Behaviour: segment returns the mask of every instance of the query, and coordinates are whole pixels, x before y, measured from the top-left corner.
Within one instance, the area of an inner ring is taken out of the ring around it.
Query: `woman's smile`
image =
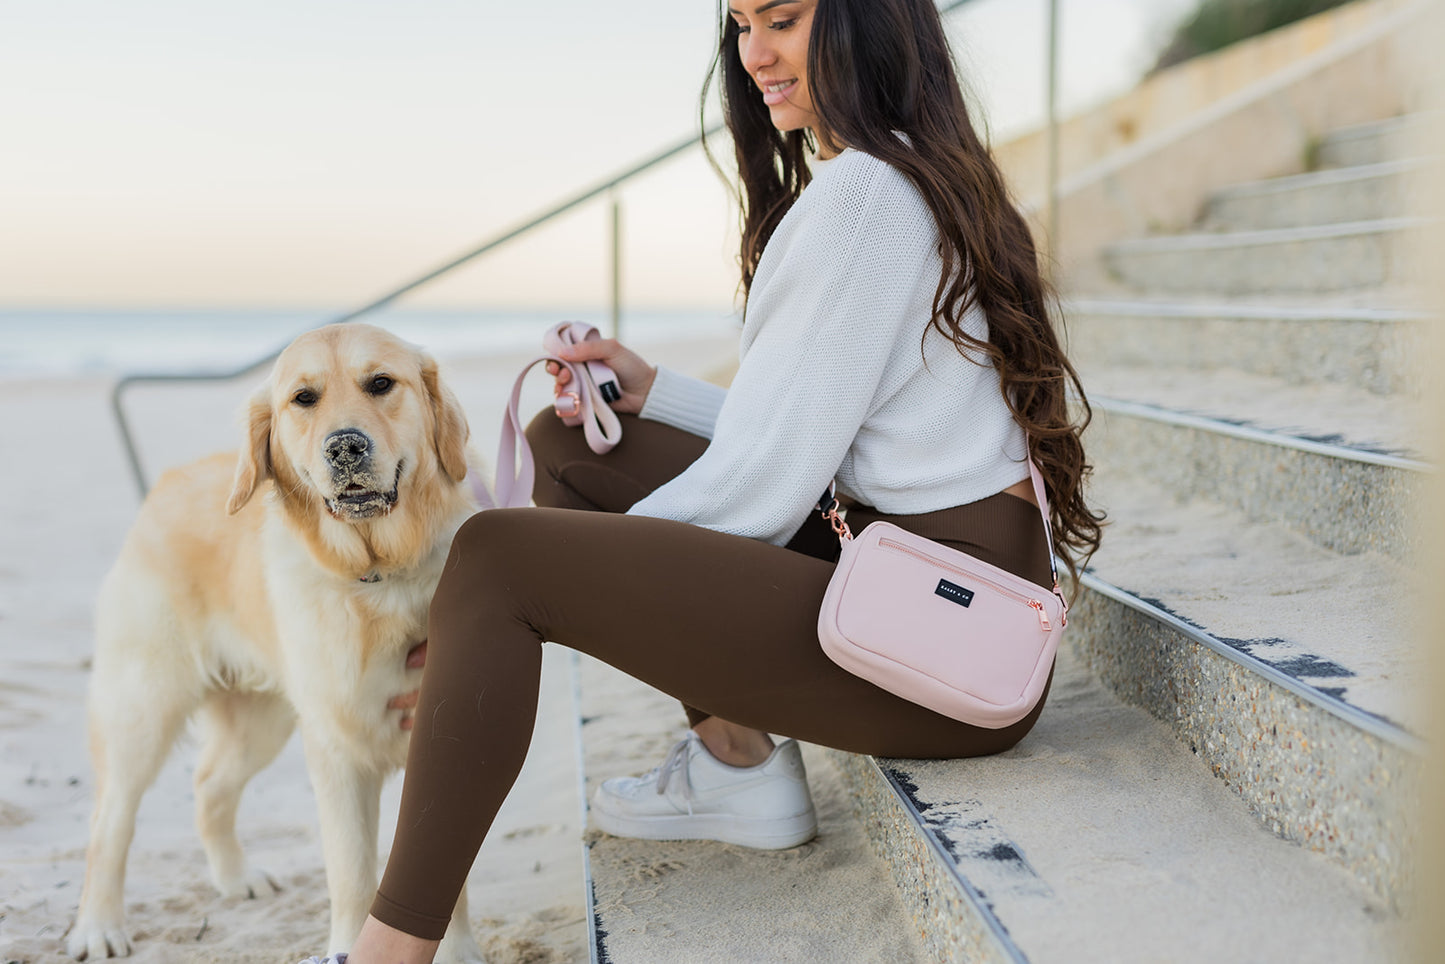
[[[759,79],[759,84],[763,91],[764,103],[771,107],[786,102],[788,92],[794,88],[797,83],[796,79],[790,79],[785,81],[771,82]]]
[[[816,127],[818,121],[808,87],[806,72],[809,38],[817,0],[734,0],[728,11],[736,26],[739,60],[760,91],[774,126],[782,132]]]

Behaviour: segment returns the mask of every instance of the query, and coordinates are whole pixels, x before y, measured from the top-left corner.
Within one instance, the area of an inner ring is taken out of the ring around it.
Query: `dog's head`
[[[356,324],[330,325],[301,335],[279,355],[268,382],[250,401],[246,417],[248,439],[240,455],[227,512],[238,513],[264,481],[273,478],[284,503],[319,501],[335,519],[353,524],[387,515],[417,487],[445,479],[457,484],[465,478],[468,426],[457,399],[439,381],[436,362],[426,354],[374,325]]]

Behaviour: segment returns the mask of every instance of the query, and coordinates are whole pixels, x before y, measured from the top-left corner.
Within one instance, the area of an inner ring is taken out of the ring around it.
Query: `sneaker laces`
[[[693,794],[690,779],[690,770],[689,766],[690,752],[693,737],[689,735],[678,742],[672,747],[662,764],[653,771],[657,776],[656,792],[660,795],[664,794],[673,774],[681,772],[681,794],[686,805],[688,814],[693,816]]]

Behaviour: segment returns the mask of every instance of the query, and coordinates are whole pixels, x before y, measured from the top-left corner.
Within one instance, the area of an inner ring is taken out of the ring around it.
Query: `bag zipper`
[[[1007,596],[1025,604],[1036,611],[1043,631],[1047,633],[1051,630],[1051,624],[1043,605],[1039,599],[1026,596],[979,575],[944,562],[892,539],[880,538],[879,545],[893,551],[900,552],[958,574],[962,577],[980,582]]]

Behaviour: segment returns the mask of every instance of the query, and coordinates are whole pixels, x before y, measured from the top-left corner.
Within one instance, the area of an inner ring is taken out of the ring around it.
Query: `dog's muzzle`
[[[365,470],[371,459],[372,442],[368,435],[358,430],[340,430],[330,434],[323,443],[323,452],[326,462],[336,471],[344,472]]]
[[[405,463],[399,461],[391,479],[378,479],[372,469],[372,441],[365,433],[350,429],[335,432],[328,436],[323,444],[323,456],[331,471],[331,482],[334,495],[325,501],[333,517],[349,521],[365,519],[390,512],[397,501],[399,482]]]

